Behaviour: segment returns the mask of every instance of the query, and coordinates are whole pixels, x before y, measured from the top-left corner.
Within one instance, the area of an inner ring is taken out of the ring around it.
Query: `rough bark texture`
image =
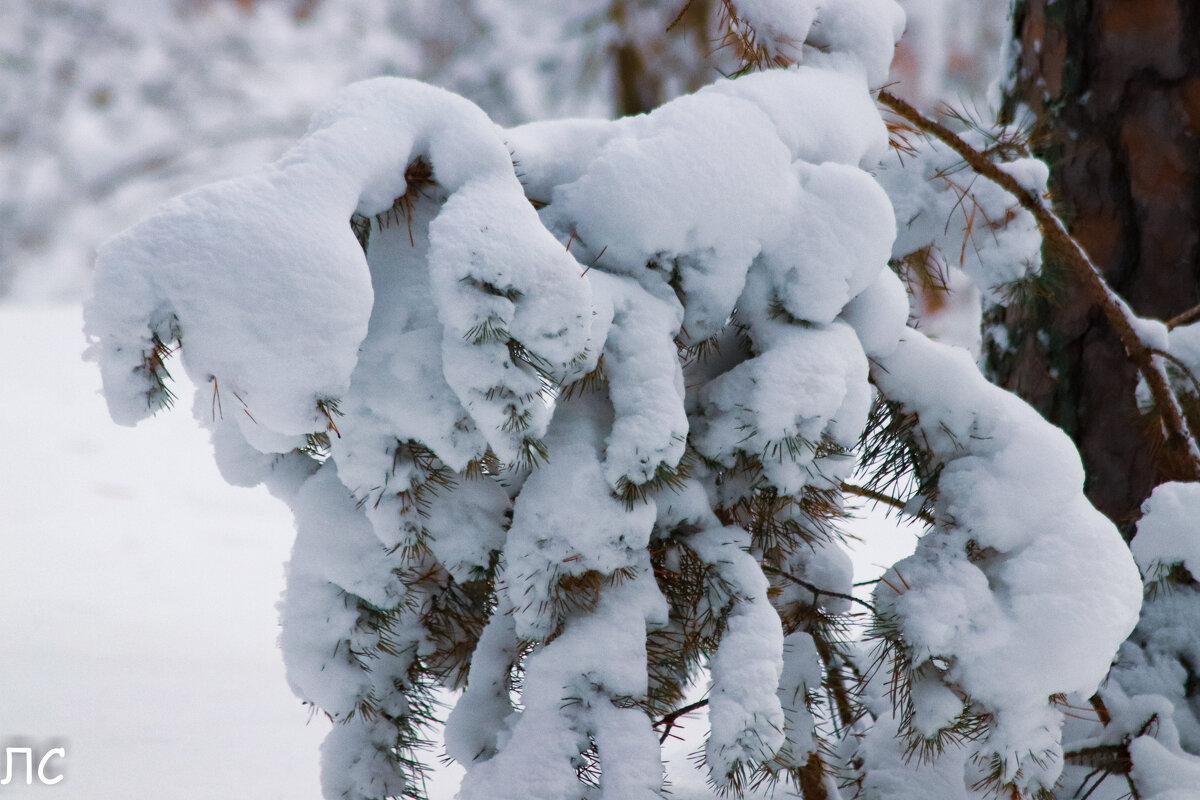
[[[1020,46],[1008,99],[1010,115],[1022,104],[1034,113],[1034,150],[1051,164],[1055,205],[1110,284],[1141,315],[1165,320],[1200,302],[1200,59],[1200,0],[1018,0],[1013,19]],[[1087,492],[1094,504],[1126,530],[1155,484],[1177,477],[1175,468],[1159,454],[1156,420],[1140,412],[1135,401],[1136,370],[1098,309],[1054,266],[1054,253],[1047,253],[1047,270],[1062,281],[1055,296],[1008,308],[1003,319],[1009,346],[988,345],[989,366],[1001,384],[1015,391],[1074,437],[1088,473]]]

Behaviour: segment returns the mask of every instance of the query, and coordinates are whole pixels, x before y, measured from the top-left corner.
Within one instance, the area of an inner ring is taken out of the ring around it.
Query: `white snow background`
[[[264,490],[229,487],[218,475],[206,436],[188,414],[192,389],[176,364],[178,407],[132,429],[109,421],[94,364],[82,362],[81,314],[77,305],[31,307],[0,303],[0,440],[5,450],[0,473],[0,748],[30,746],[37,756],[52,747],[65,746],[66,756],[48,762],[48,776],[64,773],[64,781],[49,787],[24,783],[24,756],[16,757],[14,781],[0,788],[0,797],[54,800],[208,800],[212,798],[319,799],[318,746],[329,726],[322,717],[312,718],[288,689],[278,648],[276,609],[294,531],[287,507]],[[874,576],[912,550],[914,529],[878,515],[856,522],[854,532],[865,540],[854,554],[856,580]],[[449,800],[460,771],[438,768],[430,788],[432,800]]]

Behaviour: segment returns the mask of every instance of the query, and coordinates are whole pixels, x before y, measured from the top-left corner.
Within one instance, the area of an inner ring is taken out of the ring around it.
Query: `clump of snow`
[[[581,178],[555,188],[544,216],[550,228],[570,231],[607,271],[643,276],[650,262],[665,280],[677,280],[686,299],[683,326],[693,340],[703,339],[723,325],[740,293],[745,271],[779,218],[772,210],[780,202],[790,206],[796,183],[790,176],[791,157],[767,116],[753,103],[725,96],[699,94],[676,101],[647,116],[627,120],[629,135],[612,138],[600,148]],[[709,166],[703,170],[694,169],[700,159]]]
[[[874,280],[879,271],[877,265],[886,262],[895,233],[887,224],[861,224],[866,221],[887,220],[890,203],[878,183],[859,169],[834,163],[812,166],[800,162],[796,171],[800,189],[795,205],[798,219],[803,218],[807,224],[794,226],[782,239],[764,245],[761,262],[770,276],[772,292],[784,309],[795,318],[823,324],[831,322],[847,304]]]
[[[603,350],[604,370],[609,382],[609,397],[615,417],[606,443],[604,473],[611,487],[619,490],[623,483],[644,484],[653,479],[659,469],[674,470],[682,457],[688,429],[688,421],[683,406],[684,386],[674,338],[680,328],[683,313],[678,303],[654,297],[633,281],[599,272],[592,279],[598,312],[595,322],[610,321]]]
[[[1162,365],[1170,379],[1175,392],[1183,397],[1200,395],[1200,389],[1193,378],[1200,370],[1200,324],[1192,323],[1177,326],[1165,332],[1166,340],[1165,346],[1161,341],[1142,339],[1148,344],[1156,342],[1153,346],[1169,354],[1171,358],[1160,358]],[[1149,402],[1149,393],[1143,382],[1138,382],[1139,401]],[[1153,321],[1128,315],[1144,327]],[[1143,336],[1143,331],[1139,329],[1139,336]],[[1165,331],[1157,330],[1161,335]]]
[[[1186,800],[1195,795],[1196,787],[1200,785],[1200,758],[1188,753],[1178,751],[1172,752],[1155,737],[1139,736],[1129,743],[1129,752],[1132,763],[1131,777],[1136,783],[1140,796],[1150,800]]]
[[[1146,347],[1157,350],[1168,351],[1170,344],[1170,333],[1166,324],[1162,321],[1138,316],[1126,305],[1127,314],[1126,315],[1137,336]]]
[[[775,337],[761,355],[744,362],[710,382],[700,394],[702,414],[695,434],[698,451],[715,460],[730,460],[739,452],[768,455],[763,467],[779,487],[791,494],[814,480],[816,448],[792,444],[796,440],[817,443],[827,436],[849,448],[865,424],[870,398],[866,383],[867,361],[850,326],[838,322],[825,329],[779,325],[771,334]]]
[[[1113,673],[1116,681],[1110,681],[1103,691],[1104,700],[1112,712],[1112,736],[1140,736],[1150,733],[1173,750],[1183,749],[1194,754],[1200,746],[1200,724],[1189,701],[1189,672],[1200,657],[1200,638],[1197,633],[1200,616],[1200,593],[1191,585],[1167,584],[1147,593],[1138,627],[1128,641],[1122,645]]]
[[[1200,484],[1169,482],[1156,487],[1151,496],[1143,505],[1143,517],[1138,523],[1136,535],[1129,546],[1139,566],[1147,576],[1153,575],[1157,569],[1180,563],[1190,572],[1195,579],[1200,580],[1200,536]]]
[[[1021,158],[1016,160],[999,163],[998,168],[1013,177],[1022,188],[1036,196],[1040,196],[1046,192],[1050,174],[1049,167],[1044,161],[1034,158]]]
[[[862,759],[863,783],[863,797],[867,800],[920,800],[931,797],[948,800],[974,800],[979,794],[968,790],[963,773],[971,768],[966,748],[948,748],[937,760],[927,761],[911,757],[900,743],[899,719],[893,716],[891,700],[886,697],[867,697],[867,702],[877,720],[866,733],[856,754]]]
[[[706,92],[723,93],[744,99],[754,104],[770,117],[780,138],[796,159],[818,165],[827,162],[867,167],[878,162],[887,151],[887,133],[869,93],[869,83],[859,71],[804,66],[786,71],[770,71],[745,76],[735,81],[717,83],[705,88]]]
[[[739,21],[755,31],[755,43],[769,53],[794,58],[798,55],[801,43],[805,41],[819,12],[819,3],[814,0],[802,0],[790,2],[786,0],[730,0],[729,5],[735,12]]]
[[[685,524],[698,530],[687,538],[688,545],[707,563],[714,566],[729,586],[734,602],[728,618],[728,630],[710,661],[711,679],[708,710],[711,732],[705,748],[710,775],[718,782],[737,771],[739,763],[768,760],[785,743],[784,712],[779,693],[783,664],[783,636],[779,617],[768,600],[768,581],[749,551],[749,534],[738,528],[722,526],[713,513],[705,490],[697,481],[689,481],[659,512],[659,525],[666,530]]]
[[[933,670],[924,674],[920,674],[911,682],[910,695],[914,709],[910,726],[925,739],[935,738],[939,732],[952,726],[956,719],[964,710],[963,700],[957,693],[940,681]]]
[[[883,270],[878,273],[874,281],[853,299],[842,311],[841,318],[854,328],[866,355],[871,358],[887,356],[894,350],[906,325],[909,314],[909,303],[904,284],[891,270]]]
[[[606,786],[617,790],[606,797],[648,798],[657,796],[662,783],[662,766],[649,719],[628,702],[646,694],[646,625],[665,623],[666,607],[644,559],[638,577],[605,590],[593,613],[576,617],[560,636],[530,656],[525,663],[523,709],[506,719],[503,745],[495,756],[470,767],[458,796],[464,800],[483,798],[561,797],[579,790],[574,764],[591,737],[595,742]]]
[[[544,639],[564,621],[549,611],[555,607],[551,596],[564,576],[580,576],[590,571],[605,574],[636,566],[644,554],[656,514],[653,501],[628,510],[623,502],[613,496],[600,457],[603,429],[612,417],[605,413],[603,400],[565,404],[556,414],[547,444],[553,454],[554,468],[537,470],[526,480],[514,506],[513,524],[508,534],[505,554],[510,583],[509,600],[514,605],[517,635],[526,640]],[[570,502],[557,502],[562,498],[571,498]]]
[[[981,351],[981,314],[995,305],[1007,303],[1014,288],[1040,273],[1042,239],[1034,217],[1001,187],[967,168],[957,154],[940,143],[909,129],[896,134],[906,143],[883,158],[875,174],[893,203],[898,231],[892,247],[892,260],[902,265],[913,295],[913,315],[922,331],[939,340],[961,346],[976,355]],[[997,163],[1031,192],[1041,196],[1046,190],[1049,169],[1038,159],[1022,158]],[[985,151],[991,143],[984,132],[970,129],[958,132],[970,145]],[[992,133],[1001,139],[1009,134],[1003,130]]]
[[[902,7],[894,2],[880,2],[876,0],[844,0],[836,3],[822,3],[819,7],[817,18],[807,42],[814,47],[809,56],[810,63],[830,62],[838,63],[850,56],[858,68],[864,70],[867,83],[873,87],[882,86],[887,80],[894,45],[900,38],[904,28],[905,16]]]
[[[506,598],[501,596],[497,610],[482,632],[472,655],[467,685],[459,701],[449,713],[445,728],[445,749],[448,757],[463,765],[487,760],[496,754],[501,743],[499,737],[509,716],[514,710],[512,702],[512,669],[519,659],[520,643],[516,635],[514,619]]]
[[[907,331],[896,351],[880,361],[874,378],[884,394],[918,416],[920,433],[941,466],[935,501],[936,527],[922,538],[914,555],[895,564],[874,593],[879,614],[894,621],[914,668],[941,664],[941,681],[995,718],[992,728],[975,749],[1000,759],[1002,780],[1032,788],[1052,786],[1062,765],[1058,713],[1046,701],[1053,693],[1092,692],[1108,671],[1112,653],[1134,627],[1141,601],[1141,583],[1129,553],[1114,526],[1084,499],[1080,459],[1065,435],[1016,398],[986,382],[965,352],[932,342],[915,331]],[[934,707],[914,712],[922,725],[946,716],[945,695],[913,694],[914,704],[934,696]]]
[[[1175,327],[1168,332],[1168,349],[1170,353],[1180,359],[1192,369],[1200,365],[1200,324],[1194,323]]]

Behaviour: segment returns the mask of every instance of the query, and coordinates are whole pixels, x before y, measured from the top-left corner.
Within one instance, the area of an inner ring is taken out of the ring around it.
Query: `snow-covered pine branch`
[[[807,797],[840,797],[839,776],[884,796],[887,774],[904,770],[904,749],[959,732],[968,717],[979,740],[967,749],[991,763],[994,788],[1018,793],[1052,785],[1062,761],[1054,694],[1093,690],[1136,619],[1141,591],[1133,561],[1114,528],[1084,501],[1078,458],[1058,432],[1014,398],[989,386],[970,359],[907,328],[906,292],[887,266],[896,232],[892,204],[871,173],[889,145],[869,88],[882,82],[902,17],[891,0],[851,0],[787,16],[768,42],[788,45],[787,68],[720,82],[641,116],[609,121],[544,122],[504,131],[463,98],[410,80],[378,79],[354,85],[315,117],[305,137],[272,166],[180,197],[102,249],[85,323],[114,419],[129,425],[163,407],[172,347],[199,388],[193,412],[211,430],[218,464],[233,484],[265,483],[292,506],[298,527],[282,612],[284,654],[293,690],[337,722],[322,754],[326,798],[419,797],[434,687],[465,690],[446,727],[447,753],[467,768],[461,798],[659,798],[665,782],[654,722],[683,705],[689,683],[708,669],[709,731],[702,758],[718,792],[782,778]],[[877,389],[913,420],[907,442],[936,470],[928,487],[937,525],[914,557],[893,571],[907,591],[875,595],[904,693],[898,721],[877,706],[860,719],[847,686],[858,660],[834,624],[848,609],[851,575],[834,523]],[[968,793],[975,769],[950,757],[951,782]],[[739,20],[753,20],[776,4],[741,2]],[[1033,613],[1051,600],[1059,614]]]

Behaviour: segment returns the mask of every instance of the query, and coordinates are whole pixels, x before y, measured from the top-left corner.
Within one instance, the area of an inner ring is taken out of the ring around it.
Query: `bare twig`
[[[862,605],[875,614],[875,607],[868,602],[854,596],[830,590],[823,589],[807,581],[801,579],[782,570],[766,565],[762,565],[763,572],[785,579],[813,593],[814,597],[818,595],[824,595],[839,598]]]
[[[1197,305],[1177,315],[1166,321],[1166,326],[1170,329],[1193,323],[1200,320],[1200,305]]]
[[[840,487],[843,492],[887,505],[915,518],[919,519],[929,525],[934,525],[934,519],[928,513],[921,511],[912,511],[906,502],[882,492],[842,481]]]
[[[851,728],[860,715],[861,706],[853,700],[851,690],[847,687],[841,668],[842,658],[823,636],[812,636],[813,643],[825,669],[827,687],[837,709],[838,713],[836,718],[831,720],[834,724],[835,734],[840,737]]]
[[[886,91],[880,91],[878,96],[881,103],[920,130],[950,146],[976,173],[988,178],[1012,195],[1022,207],[1034,216],[1044,240],[1063,256],[1068,266],[1084,287],[1093,303],[1099,306],[1144,380],[1162,419],[1167,446],[1177,457],[1178,465],[1187,471],[1189,480],[1200,481],[1200,454],[1164,370],[1155,360],[1152,352],[1137,334],[1127,304],[1113,292],[1082,246],[1070,234],[1063,223],[1039,195],[1022,186],[1014,177],[943,125],[926,116],[905,101]]]
[[[665,726],[660,737],[660,744],[664,743],[670,734],[671,730],[675,727],[679,718],[699,709],[707,706],[709,703],[708,699],[703,699],[696,702],[686,705],[667,714],[657,721],[652,724],[652,728],[658,729],[661,726]]]

